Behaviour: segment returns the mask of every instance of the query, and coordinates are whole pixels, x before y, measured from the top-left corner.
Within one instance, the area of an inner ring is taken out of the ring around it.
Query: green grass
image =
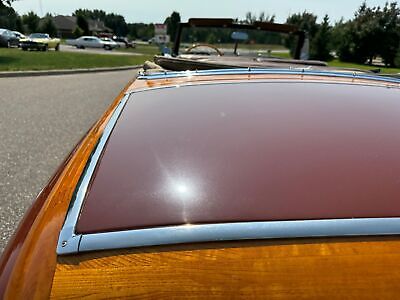
[[[383,74],[391,74],[400,73],[400,68],[388,68],[380,66],[368,65],[359,64],[355,63],[349,63],[340,61],[337,59],[335,59],[327,63],[331,67],[348,68],[353,69],[368,70],[381,69],[380,73]]]
[[[291,54],[288,52],[276,52],[272,51],[271,54],[272,57],[277,57],[281,58],[290,59],[292,58]]]
[[[13,71],[36,70],[70,69],[81,68],[112,67],[135,65],[141,64],[147,60],[152,60],[153,56],[159,52],[158,47],[154,45],[137,45],[136,49],[121,49],[117,51],[125,51],[144,54],[140,56],[120,55],[90,54],[84,53],[56,52],[51,50],[47,52],[31,51],[22,51],[16,48],[12,49],[0,48],[0,71]],[[357,69],[365,70],[380,69],[382,74],[387,74],[400,73],[400,68],[389,68],[378,66],[372,66],[353,63],[342,62],[337,59],[327,62],[330,67]],[[272,51],[271,55],[280,57],[289,58],[289,53],[277,53]]]
[[[58,52],[51,50],[46,52],[32,51],[22,51],[16,48],[10,49],[4,48],[0,48],[0,71],[15,71],[38,70],[70,69],[81,68],[112,67],[135,65],[141,64],[147,60],[152,59],[151,55],[134,56],[122,55],[114,55],[92,54],[80,53]]]

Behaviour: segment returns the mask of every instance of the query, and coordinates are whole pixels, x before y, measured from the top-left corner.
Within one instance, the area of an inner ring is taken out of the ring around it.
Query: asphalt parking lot
[[[136,75],[134,70],[129,71],[53,76],[10,78],[0,78],[0,175],[0,254],[27,209],[59,165],[72,149],[82,136],[106,109],[130,79]]]
[[[121,55],[126,56],[124,55],[133,56],[138,56],[142,55],[140,53],[126,52],[115,50],[109,50],[93,48],[78,49],[78,48],[68,45],[60,45],[60,51],[66,52],[81,53],[96,54],[115,55]]]

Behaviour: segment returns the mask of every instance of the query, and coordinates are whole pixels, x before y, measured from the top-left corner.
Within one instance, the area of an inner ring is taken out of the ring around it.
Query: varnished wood
[[[4,296],[5,299],[44,299],[49,297],[53,277],[57,260],[56,251],[56,247],[60,230],[65,218],[66,212],[77,183],[85,166],[86,162],[103,131],[107,121],[129,85],[131,85],[131,81],[96,124],[92,128],[87,135],[82,141],[75,153],[62,171],[59,179],[55,184],[44,203],[32,224],[30,229],[23,242],[17,257],[8,282]]]
[[[288,298],[297,299],[305,298],[326,299],[338,298],[369,299],[397,298],[400,293],[400,272],[398,268],[400,261],[400,238],[373,238],[286,240],[214,244],[203,244],[184,246],[162,247],[91,253],[77,256],[59,257],[51,294],[51,298],[81,298],[96,299],[100,298],[183,299],[237,298],[252,299]]]
[[[371,79],[368,80],[355,77],[355,78],[327,76],[310,75],[284,74],[250,74],[248,75],[218,75],[196,76],[187,76],[163,79],[163,78],[147,80],[137,80],[132,83],[128,90],[131,91],[150,88],[156,88],[168,86],[191,84],[208,84],[217,82],[220,83],[230,83],[248,80],[250,81],[263,80],[283,80],[285,81],[290,80],[294,81],[303,80],[307,82],[343,83],[380,86],[400,88],[400,83],[387,82]]]

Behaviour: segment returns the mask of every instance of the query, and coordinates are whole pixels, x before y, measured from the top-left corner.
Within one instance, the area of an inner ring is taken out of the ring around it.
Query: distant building
[[[72,38],[74,37],[73,33],[77,26],[77,18],[74,16],[68,16],[58,15],[53,18],[53,22],[57,30],[57,35],[61,38]],[[114,32],[110,28],[106,27],[103,21],[97,20],[88,19],[89,31],[91,35],[98,35],[105,32],[110,33]]]

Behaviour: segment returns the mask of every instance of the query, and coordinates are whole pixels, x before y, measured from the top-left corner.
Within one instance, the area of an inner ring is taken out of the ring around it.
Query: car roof
[[[297,80],[297,82],[273,81],[258,81],[227,83],[216,82],[202,85],[172,86],[132,93],[127,101],[102,153],[90,184],[76,228],[79,234],[190,224],[202,224],[267,221],[394,217],[400,215],[399,191],[400,157],[399,114],[400,110],[399,89],[380,86],[345,84]]]

